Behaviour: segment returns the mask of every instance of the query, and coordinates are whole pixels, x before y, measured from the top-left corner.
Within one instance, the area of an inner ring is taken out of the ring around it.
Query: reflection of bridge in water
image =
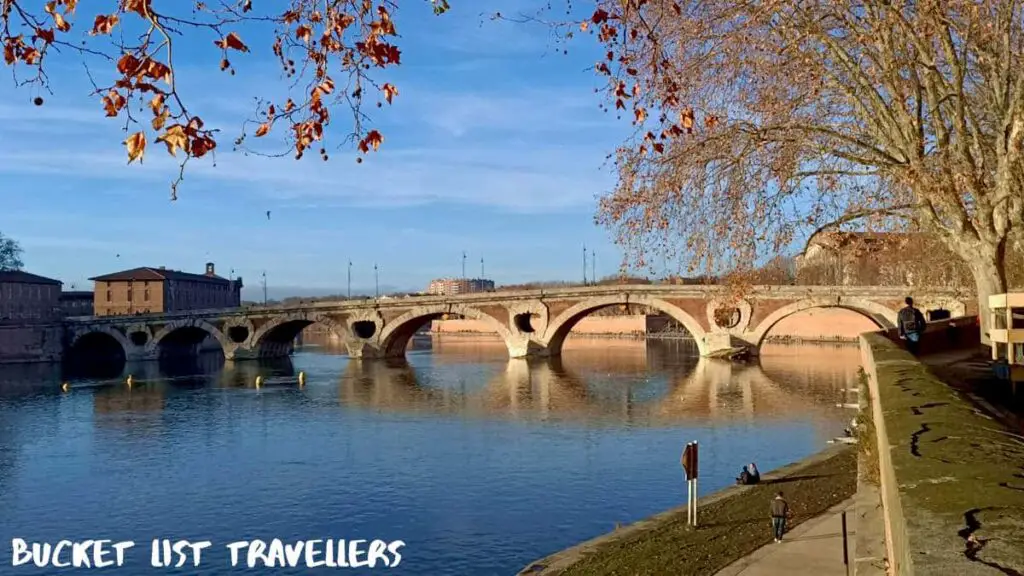
[[[757,363],[745,364],[688,356],[686,342],[584,339],[569,342],[564,357],[544,359],[507,359],[500,341],[455,338],[440,342],[435,338],[416,347],[433,347],[435,352],[426,356],[378,361],[342,360],[341,374],[320,371],[308,379],[307,390],[321,396],[327,387],[336,387],[339,400],[345,406],[409,415],[453,415],[526,419],[562,419],[604,423],[661,424],[691,422],[775,420],[817,414],[834,419],[836,402],[843,402],[842,389],[855,386],[854,368],[859,360],[856,347],[784,346],[761,356]],[[94,391],[94,411],[116,425],[118,413],[134,413],[133,419],[162,411],[176,392],[193,387],[254,388],[255,379],[294,378],[299,370],[290,358],[223,365],[220,355],[202,355],[182,363],[136,363],[127,368],[136,383],[130,388],[124,384],[124,373]],[[321,354],[311,353],[306,358],[325,357]],[[331,345],[318,348],[330,353]]]
[[[687,369],[668,374],[653,373],[644,378],[631,378],[618,374],[601,374],[592,370],[576,372],[559,359],[536,361],[513,359],[478,386],[437,387],[422,383],[416,368],[403,361],[382,363],[350,362],[340,379],[339,390],[341,403],[382,411],[423,414],[461,413],[467,415],[527,418],[660,423],[688,421],[785,419],[793,416],[832,410],[845,383],[826,382],[822,388],[808,395],[808,388],[814,389],[816,382],[801,380],[774,380],[759,364],[741,365],[716,360],[699,359]]]

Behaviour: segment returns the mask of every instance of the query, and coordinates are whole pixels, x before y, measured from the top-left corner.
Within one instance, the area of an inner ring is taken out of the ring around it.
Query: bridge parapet
[[[237,360],[290,354],[295,337],[307,326],[319,323],[346,345],[352,357],[400,357],[415,332],[431,320],[455,317],[476,319],[490,326],[505,342],[511,357],[557,356],[573,327],[581,318],[607,307],[643,307],[665,313],[688,330],[703,355],[739,345],[756,351],[772,327],[785,317],[811,308],[840,307],[858,311],[883,328],[892,327],[904,296],[912,294],[924,309],[943,308],[955,315],[964,315],[976,306],[973,296],[955,290],[884,287],[756,286],[740,298],[727,299],[724,287],[700,285],[615,285],[500,292],[485,292],[451,296],[426,296],[313,302],[287,306],[261,306],[120,317],[80,317],[66,319],[68,339],[72,346],[85,334],[102,333],[114,339],[132,360],[160,357],[170,336],[175,342],[199,346],[194,340],[203,335],[208,347],[219,345],[227,358]],[[183,330],[192,333],[191,339],[182,337]]]

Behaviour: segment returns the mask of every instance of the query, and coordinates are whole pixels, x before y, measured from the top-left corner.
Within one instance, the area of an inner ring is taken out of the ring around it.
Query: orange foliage
[[[272,1],[232,0],[217,3],[195,2],[191,13],[182,14],[181,6],[189,2],[154,2],[150,0],[119,0],[116,11],[92,15],[88,36],[93,40],[80,42],[66,35],[74,28],[76,12],[94,6],[74,0],[0,0],[0,44],[5,65],[29,71],[30,77],[20,82],[45,87],[48,79],[43,67],[51,55],[62,51],[106,59],[113,76],[109,84],[96,90],[107,117],[124,119],[127,136],[123,143],[130,163],[144,160],[148,132],[153,142],[163,142],[171,156],[183,153],[179,175],[170,188],[174,200],[187,162],[215,151],[218,141],[215,133],[189,108],[174,79],[175,60],[173,48],[180,42],[193,43],[195,34],[211,33],[213,46],[221,52],[219,70],[235,74],[228,55],[250,53],[250,48],[237,29],[247,22],[274,22],[278,27],[268,44],[288,76],[305,82],[305,97],[276,105],[268,101],[260,101],[254,137],[268,136],[281,122],[287,126],[280,134],[288,141],[295,157],[300,159],[306,150],[318,145],[321,158],[328,159],[323,143],[333,107],[341,102],[352,110],[353,124],[350,135],[361,153],[378,150],[385,139],[379,131],[364,128],[360,108],[369,88],[380,94],[381,100],[390,104],[400,91],[391,83],[376,84],[369,76],[371,70],[399,65],[402,53],[395,43],[398,33],[391,14],[397,9],[397,0],[276,0]],[[148,106],[152,116],[149,126],[131,114],[133,101]],[[142,25],[139,40],[124,40],[119,27],[135,29]],[[449,10],[448,0],[429,0],[436,15]],[[245,132],[235,142],[236,147],[244,147]],[[254,4],[267,12],[254,11]]]

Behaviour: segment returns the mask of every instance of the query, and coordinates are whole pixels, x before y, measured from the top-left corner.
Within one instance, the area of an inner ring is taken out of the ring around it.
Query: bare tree
[[[669,236],[678,239],[670,249],[683,252],[693,268],[703,267],[713,274],[745,268],[816,230],[849,226],[859,229],[920,229],[932,232],[970,269],[987,328],[987,296],[1005,290],[1007,245],[1020,239],[1024,223],[1024,15],[1021,0],[773,0],[765,2],[736,2],[729,0],[597,0],[598,9],[579,28],[595,34],[608,52],[596,69],[609,77],[609,97],[616,110],[628,111],[638,130],[617,153],[618,187],[601,202],[599,221],[617,231],[618,239],[643,265]]]

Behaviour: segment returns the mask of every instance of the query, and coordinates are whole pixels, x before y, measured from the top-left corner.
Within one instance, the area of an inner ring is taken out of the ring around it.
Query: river
[[[417,341],[404,362],[352,362],[328,344],[302,346],[288,362],[222,365],[220,357],[172,367],[130,366],[113,380],[70,379],[71,389],[62,393],[58,366],[0,366],[0,574],[54,572],[11,565],[11,538],[42,542],[104,538],[135,541],[123,567],[106,571],[128,574],[167,572],[149,566],[151,538],[212,540],[194,574],[233,573],[224,544],[241,540],[376,539],[405,542],[396,574],[512,574],[534,559],[685,502],[679,456],[686,441],[700,441],[702,494],[730,485],[742,465],[755,460],[763,472],[810,455],[842,431],[853,414],[836,407],[845,388],[854,386],[859,357],[856,347],[804,346],[766,348],[759,363],[743,366],[695,358],[691,342],[571,338],[560,361],[508,361],[502,343],[484,338],[438,337]],[[303,370],[305,387],[274,382]],[[266,380],[259,390],[252,384],[258,374]],[[131,372],[132,388],[122,381]]]

